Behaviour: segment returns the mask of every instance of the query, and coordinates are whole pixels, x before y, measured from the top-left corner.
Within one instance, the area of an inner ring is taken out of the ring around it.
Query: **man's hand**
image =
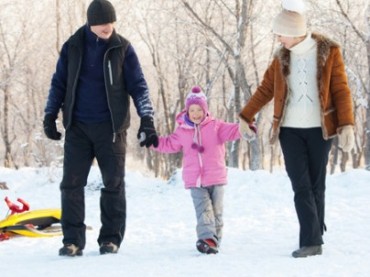
[[[51,114],[45,114],[45,116],[43,122],[43,126],[45,135],[50,139],[55,140],[60,140],[61,138],[61,133],[57,131],[56,123],[56,119],[57,117]]]
[[[152,145],[157,148],[159,141],[158,143],[158,138],[154,125],[153,118],[149,116],[143,116],[145,117],[141,118],[141,122],[137,137],[139,140],[141,148],[145,145],[147,148],[151,146]]]

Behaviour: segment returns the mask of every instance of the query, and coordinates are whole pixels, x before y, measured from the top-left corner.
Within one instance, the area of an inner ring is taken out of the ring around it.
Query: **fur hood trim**
[[[312,33],[311,36],[317,43],[317,75],[318,83],[321,87],[321,78],[324,67],[326,63],[332,47],[336,47],[339,48],[340,46],[338,43],[323,35],[316,33]],[[290,73],[290,51],[282,46],[275,51],[274,58],[278,59],[280,63],[283,76],[287,78]]]

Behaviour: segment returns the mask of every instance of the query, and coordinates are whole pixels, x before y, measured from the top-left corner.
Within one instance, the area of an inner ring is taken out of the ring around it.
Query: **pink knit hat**
[[[194,86],[187,96],[186,99],[185,104],[185,108],[187,112],[191,104],[196,104],[200,106],[201,106],[205,114],[209,113],[208,112],[207,98],[205,94],[204,94],[199,86]]]

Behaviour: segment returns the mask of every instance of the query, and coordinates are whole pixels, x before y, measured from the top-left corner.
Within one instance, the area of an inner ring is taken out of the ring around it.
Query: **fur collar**
[[[330,49],[333,47],[341,47],[338,43],[322,35],[317,33],[312,33],[311,36],[317,43],[317,56],[318,76],[321,76],[322,70],[325,64],[330,53]],[[274,57],[278,59],[281,65],[281,69],[284,77],[286,78],[290,73],[290,67],[289,69],[290,59],[290,51],[282,46],[276,50]]]

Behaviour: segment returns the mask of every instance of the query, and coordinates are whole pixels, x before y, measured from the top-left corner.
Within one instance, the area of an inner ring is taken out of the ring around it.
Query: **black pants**
[[[83,249],[86,243],[85,206],[84,188],[86,185],[89,172],[94,158],[96,158],[101,172],[104,187],[101,190],[100,204],[101,220],[102,225],[98,239],[98,243],[107,242],[113,242],[119,246],[123,239],[125,230],[126,214],[126,205],[124,177],[125,171],[126,132],[122,132],[116,136],[115,142],[113,142],[113,134],[112,127],[110,122],[87,125],[79,123],[73,125],[66,132],[64,150],[64,166],[63,179],[60,186],[61,193],[62,216],[61,221],[63,233],[63,243],[72,243]]]
[[[294,198],[295,206],[300,226],[300,230],[299,243],[300,247],[307,246],[320,245],[324,243],[322,237],[325,227],[324,221],[325,211],[326,168],[328,160],[328,156],[331,146],[331,140],[324,140],[321,128],[309,128],[305,129],[295,128],[281,128],[279,138],[284,157],[286,170],[291,181],[294,194]]]

